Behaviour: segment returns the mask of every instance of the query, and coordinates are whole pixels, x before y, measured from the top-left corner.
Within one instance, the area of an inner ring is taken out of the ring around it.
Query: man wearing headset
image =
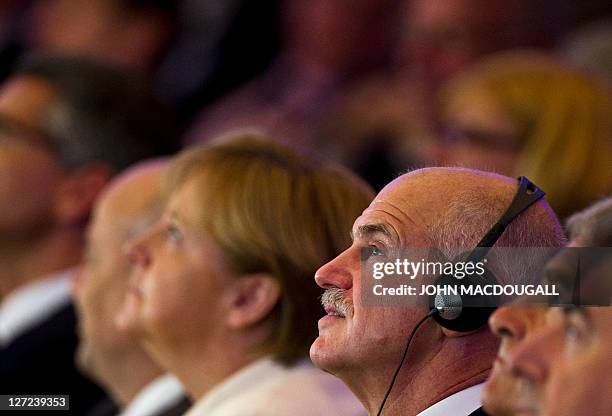
[[[404,174],[386,186],[353,225],[353,246],[319,269],[315,277],[317,284],[327,290],[321,300],[328,315],[319,321],[319,336],[311,346],[311,358],[316,365],[342,379],[362,402],[370,414],[401,415],[469,415],[480,408],[480,390],[490,370],[497,348],[496,339],[484,325],[488,316],[480,317],[474,325],[446,325],[442,311],[436,319],[423,321],[426,315],[437,315],[425,307],[369,307],[364,304],[361,270],[361,252],[365,247],[374,256],[414,247],[435,248],[448,253],[450,248],[499,247],[560,247],[564,241],[562,229],[548,204],[542,199],[543,193],[522,177],[520,181],[494,174],[459,168],[428,168]],[[421,323],[401,372],[398,367],[408,336]],[[544,262],[536,254],[520,259],[522,271],[530,269],[532,263]],[[510,277],[502,273],[509,265],[491,265],[500,283],[510,282]]]

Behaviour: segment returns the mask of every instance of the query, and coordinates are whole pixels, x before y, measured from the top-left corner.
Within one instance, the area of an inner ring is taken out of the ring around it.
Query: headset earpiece
[[[430,311],[437,310],[433,317],[438,324],[447,329],[460,332],[469,332],[486,325],[489,317],[499,303],[497,297],[476,295],[454,294],[439,294],[430,297]],[[508,225],[520,214],[544,196],[546,193],[525,177],[518,177],[519,187],[510,205],[500,218],[485,235],[470,254],[466,257],[464,261],[478,262],[483,260],[491,247],[499,240]],[[497,280],[492,272],[485,267],[483,276],[469,275],[459,279],[453,275],[440,275],[433,284],[439,287],[452,286],[467,286],[475,284],[497,284]]]
[[[469,332],[477,329],[487,324],[489,317],[493,313],[498,302],[497,297],[489,296],[449,294],[438,294],[430,298],[430,306],[439,312],[433,315],[434,320],[441,326],[449,330],[460,332]],[[465,276],[461,281],[452,275],[443,275],[437,278],[434,284],[439,287],[446,287],[455,285],[459,290],[461,286],[469,286],[468,280],[477,279],[480,284],[496,284],[497,282],[492,272],[485,268],[485,273],[481,276]]]

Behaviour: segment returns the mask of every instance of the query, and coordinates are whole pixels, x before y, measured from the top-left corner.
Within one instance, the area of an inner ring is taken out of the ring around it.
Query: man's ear
[[[257,324],[266,318],[278,302],[280,295],[280,288],[278,280],[267,274],[256,274],[238,277],[230,288],[224,303],[226,320],[227,325],[233,329],[242,329]]]
[[[55,197],[54,213],[57,222],[61,224],[70,225],[78,224],[87,221],[95,201],[99,193],[109,181],[112,176],[113,172],[109,166],[102,164],[91,164],[72,170],[65,174],[57,190]]]

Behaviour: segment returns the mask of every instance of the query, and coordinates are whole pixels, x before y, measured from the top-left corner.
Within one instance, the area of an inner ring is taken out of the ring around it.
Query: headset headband
[[[468,261],[478,261],[485,257],[489,250],[484,248],[492,248],[502,235],[506,228],[515,218],[532,205],[545,196],[545,192],[526,177],[518,176],[519,187],[512,201],[506,210],[499,219],[479,242],[473,252],[468,257]]]

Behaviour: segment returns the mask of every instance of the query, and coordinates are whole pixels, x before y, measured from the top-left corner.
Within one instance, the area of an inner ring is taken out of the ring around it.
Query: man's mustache
[[[348,317],[352,317],[354,311],[353,306],[351,301],[346,298],[346,294],[347,290],[335,287],[325,290],[321,297],[321,304],[325,307],[332,307],[339,313],[343,316]]]

